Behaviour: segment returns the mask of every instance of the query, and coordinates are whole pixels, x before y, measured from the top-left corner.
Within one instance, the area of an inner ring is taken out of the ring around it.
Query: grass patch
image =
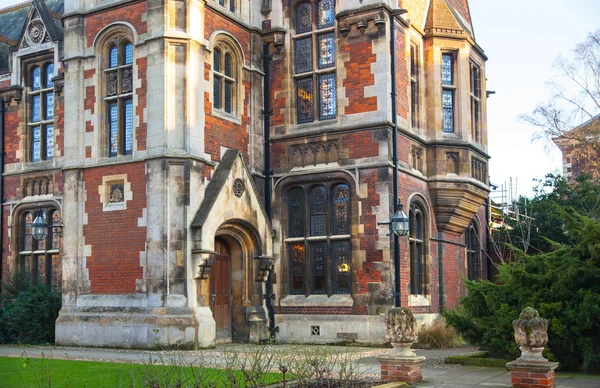
[[[174,387],[181,382],[181,386],[200,387],[229,387],[245,380],[243,372],[239,370],[224,370],[209,368],[205,368],[200,365],[193,366],[178,364],[170,366],[163,365],[163,359],[156,362],[151,362],[147,359],[145,364],[61,360],[44,358],[37,359],[0,357],[0,388],[33,387],[142,387],[154,386],[167,387]],[[283,381],[280,373],[264,373],[260,381],[265,384],[271,384]]]
[[[445,362],[448,364],[455,364],[477,366],[495,367],[499,367],[506,368],[506,360],[494,358],[489,358],[487,352],[478,352],[473,354],[465,355],[454,355],[447,357]]]

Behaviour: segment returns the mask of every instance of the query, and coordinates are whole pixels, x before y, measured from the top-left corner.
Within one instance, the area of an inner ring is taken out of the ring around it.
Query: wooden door
[[[216,322],[216,332],[217,338],[231,338],[231,272],[230,265],[231,263],[229,250],[226,244],[219,240],[215,240],[215,248],[216,254],[212,273],[211,288],[212,309],[214,318]]]

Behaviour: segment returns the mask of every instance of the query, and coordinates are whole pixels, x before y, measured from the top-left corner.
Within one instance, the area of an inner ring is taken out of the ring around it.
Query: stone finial
[[[547,343],[548,339],[547,328],[548,330],[548,321],[540,317],[538,311],[530,307],[526,307],[521,313],[518,319],[513,321],[514,334],[516,343],[519,345],[522,352],[521,357],[516,361],[531,362],[549,362],[542,356],[542,352]]]
[[[410,349],[411,344],[417,340],[417,321],[410,310],[407,308],[393,308],[387,313],[386,322],[386,339],[391,342],[391,343],[394,348],[393,355],[403,357],[415,357],[416,355]]]

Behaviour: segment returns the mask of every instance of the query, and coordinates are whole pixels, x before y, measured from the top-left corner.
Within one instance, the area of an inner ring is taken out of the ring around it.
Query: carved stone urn
[[[548,330],[548,321],[540,317],[538,311],[530,307],[526,307],[521,313],[518,319],[513,321],[514,334],[516,343],[520,346],[521,352],[521,357],[517,358],[517,362],[536,363],[542,363],[549,361],[542,356],[542,352],[547,343],[548,339],[547,328]]]
[[[393,308],[387,313],[386,320],[386,339],[391,343],[394,348],[391,355],[398,357],[416,357],[416,355],[410,348],[413,342],[415,342],[417,338],[417,321],[410,310],[407,308]]]

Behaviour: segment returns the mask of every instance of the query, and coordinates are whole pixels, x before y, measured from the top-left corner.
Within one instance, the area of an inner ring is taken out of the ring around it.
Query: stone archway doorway
[[[232,334],[232,319],[231,308],[232,302],[231,279],[231,250],[228,244],[220,238],[215,238],[215,260],[210,282],[211,286],[211,307],[216,325],[216,336],[217,340],[231,340]]]

